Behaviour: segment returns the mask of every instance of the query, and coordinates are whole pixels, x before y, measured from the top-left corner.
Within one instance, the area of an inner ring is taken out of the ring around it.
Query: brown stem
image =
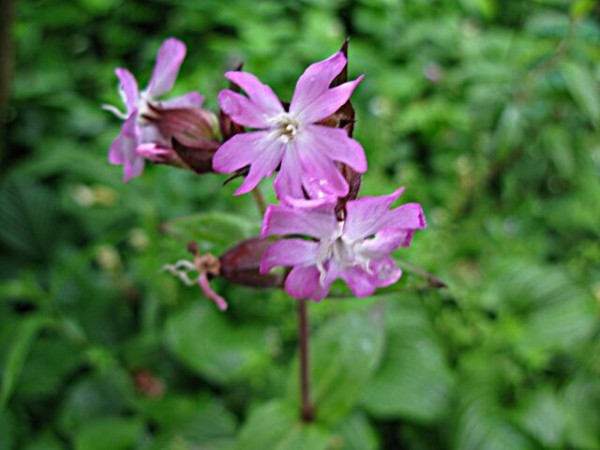
[[[307,423],[312,421],[314,415],[313,406],[310,399],[310,385],[309,362],[309,337],[307,300],[299,300],[297,308],[298,316],[299,338],[300,368],[301,402],[302,402],[301,411],[302,420]]]
[[[257,186],[256,188],[251,191],[257,205],[262,216],[264,216],[267,207],[265,201],[261,192]]]

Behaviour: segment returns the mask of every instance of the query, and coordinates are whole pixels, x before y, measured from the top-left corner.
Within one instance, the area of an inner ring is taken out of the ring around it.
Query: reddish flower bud
[[[269,274],[261,275],[259,272],[260,263],[267,249],[272,245],[273,241],[269,239],[252,238],[237,244],[220,257],[221,268],[220,275],[229,281],[238,284],[255,287],[278,288],[283,287],[284,274]]]

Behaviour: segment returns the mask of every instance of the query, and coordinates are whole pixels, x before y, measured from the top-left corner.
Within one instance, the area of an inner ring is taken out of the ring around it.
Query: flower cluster
[[[290,103],[282,102],[270,88],[249,72],[231,71],[224,74],[232,88],[219,92],[218,101],[221,110],[218,121],[221,136],[217,140],[207,118],[211,113],[201,110],[202,96],[194,92],[172,100],[159,102],[154,99],[171,89],[185,54],[185,45],[171,37],[160,48],[152,77],[147,89],[140,93],[132,75],[124,69],[117,69],[127,113],[121,113],[113,107],[107,108],[125,120],[121,133],[111,146],[109,160],[116,164],[124,164],[125,180],[142,173],[144,158],[156,162],[172,161],[166,155],[177,155],[187,167],[199,173],[206,172],[206,164],[209,160],[214,172],[234,174],[245,178],[235,194],[245,194],[256,188],[261,181],[277,172],[273,185],[280,204],[267,207],[260,238],[244,242],[230,250],[220,265],[206,266],[198,256],[194,263],[185,261],[166,268],[190,284],[195,283],[184,274],[187,269],[199,272],[198,282],[206,296],[213,299],[223,310],[226,302],[208,287],[208,277],[226,274],[229,279],[252,279],[255,285],[262,284],[251,277],[235,275],[236,269],[228,266],[251,260],[257,276],[267,277],[272,268],[279,266],[290,268],[284,283],[285,291],[294,298],[318,301],[326,297],[334,280],[343,279],[357,298],[372,295],[377,288],[391,285],[400,279],[401,271],[390,256],[395,249],[410,246],[414,231],[426,227],[421,205],[413,203],[390,209],[402,192],[402,188],[387,196],[357,198],[361,174],[367,170],[367,162],[363,146],[351,136],[355,117],[349,99],[363,76],[348,82],[346,46],[328,59],[310,65],[298,80]],[[254,259],[246,256],[256,248]]]

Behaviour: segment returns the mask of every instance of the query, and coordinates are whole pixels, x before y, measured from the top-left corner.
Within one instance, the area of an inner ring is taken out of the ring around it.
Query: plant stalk
[[[307,300],[299,300],[297,307],[298,318],[299,338],[300,373],[301,403],[301,417],[303,422],[307,423],[312,422],[314,416],[314,412],[310,397],[310,379],[309,356],[309,342],[308,311],[308,305]]]
[[[258,208],[262,217],[265,213],[267,208],[264,198],[261,191],[260,191],[258,187],[256,187],[251,191]]]

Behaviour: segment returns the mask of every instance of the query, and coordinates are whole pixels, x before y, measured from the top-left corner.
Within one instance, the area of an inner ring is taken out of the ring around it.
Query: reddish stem
[[[297,308],[298,316],[299,338],[300,368],[301,400],[302,401],[301,414],[302,420],[307,423],[313,420],[314,413],[312,404],[310,398],[310,385],[309,362],[309,338],[308,317],[307,300],[299,300]]]

